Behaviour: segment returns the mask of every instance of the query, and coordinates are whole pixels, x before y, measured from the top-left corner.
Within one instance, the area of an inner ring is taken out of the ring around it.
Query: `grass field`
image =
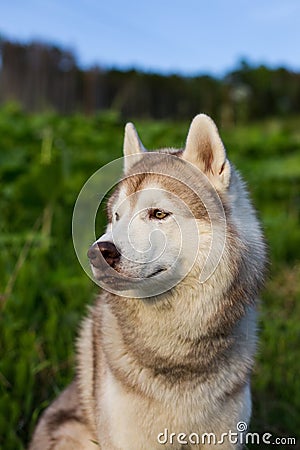
[[[96,288],[81,268],[74,253],[71,232],[72,210],[79,191],[88,177],[104,164],[121,155],[124,124],[114,112],[88,118],[77,115],[62,118],[53,113],[32,116],[26,115],[16,106],[9,105],[0,109],[0,347],[0,449],[19,450],[25,448],[39,414],[72,378],[74,361],[74,341],[79,322],[97,292]],[[240,170],[247,182],[255,205],[262,220],[269,246],[271,264],[269,278],[262,296],[260,328],[260,344],[253,382],[254,407],[251,428],[258,433],[269,432],[276,436],[292,436],[300,438],[300,251],[300,118],[278,119],[221,131],[230,158]],[[153,148],[161,146],[183,146],[189,123],[151,122],[136,122],[146,147]],[[299,443],[295,446],[277,445],[277,449],[300,448]]]

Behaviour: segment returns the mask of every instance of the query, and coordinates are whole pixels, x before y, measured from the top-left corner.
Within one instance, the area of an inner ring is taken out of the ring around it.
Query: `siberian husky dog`
[[[75,380],[42,415],[30,445],[30,450],[98,450],[142,450],[195,448],[238,449],[242,448],[251,413],[250,379],[256,345],[256,311],[257,297],[262,284],[265,265],[265,245],[259,224],[240,176],[227,158],[224,146],[214,123],[208,116],[201,114],[193,119],[187,137],[185,148],[181,150],[167,148],[150,153],[145,150],[133,125],[126,124],[124,143],[124,175],[107,204],[108,225],[106,232],[89,249],[88,254],[95,279],[104,288],[82,325],[77,347],[77,368]]]

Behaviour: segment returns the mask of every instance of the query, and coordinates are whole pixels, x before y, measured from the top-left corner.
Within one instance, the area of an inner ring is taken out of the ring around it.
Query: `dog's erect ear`
[[[226,157],[225,149],[215,124],[211,118],[204,114],[199,114],[192,121],[188,134],[185,149],[183,153],[183,159],[190,162],[200,169],[211,181],[217,189],[222,190],[226,189],[229,185],[230,177],[230,164]]]
[[[125,127],[124,143],[123,147],[124,161],[124,172],[126,173],[130,168],[134,164],[139,160],[143,152],[147,152],[143,145],[133,124],[128,122]]]

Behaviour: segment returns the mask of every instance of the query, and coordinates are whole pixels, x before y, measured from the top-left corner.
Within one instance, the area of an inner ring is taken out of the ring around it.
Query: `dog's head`
[[[222,246],[222,238],[220,229],[224,229],[224,209],[218,193],[224,193],[228,188],[230,180],[230,165],[226,157],[225,150],[214,122],[207,116],[202,114],[195,117],[191,124],[184,150],[165,149],[154,152],[146,151],[132,123],[126,125],[124,143],[124,176],[109,200],[107,208],[108,224],[106,232],[91,247],[88,253],[94,277],[102,282],[110,290],[120,293],[129,292],[133,295],[147,297],[169,290],[194,270],[200,270],[207,262],[215,238],[218,248],[212,256],[208,270],[217,262]]]

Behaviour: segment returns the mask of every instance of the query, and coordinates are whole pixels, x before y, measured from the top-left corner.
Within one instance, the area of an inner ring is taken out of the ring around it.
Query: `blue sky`
[[[0,11],[0,33],[10,38],[27,41],[34,38],[61,45],[73,50],[80,64],[86,67],[96,63],[108,66],[129,67],[134,66],[146,70],[192,74],[205,72],[220,75],[234,67],[241,58],[245,58],[254,63],[265,63],[272,66],[283,65],[300,71],[300,0],[294,0],[172,0],[133,1],[109,0],[15,0],[1,2]]]

